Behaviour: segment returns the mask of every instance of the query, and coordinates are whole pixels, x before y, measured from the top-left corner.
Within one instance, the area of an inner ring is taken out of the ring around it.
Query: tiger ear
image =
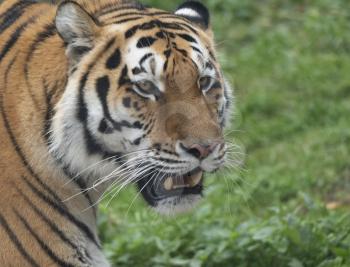
[[[97,23],[94,18],[89,15],[83,8],[74,2],[66,1],[59,5],[56,15],[55,22],[56,27],[58,32],[61,37],[65,42],[67,46],[67,55],[74,63],[78,62],[83,55],[93,48],[96,35],[97,35],[98,27]]]
[[[200,2],[198,1],[187,1],[185,2],[179,6],[175,12],[176,15],[179,15],[184,17],[191,21],[200,26],[206,31],[209,27],[210,21],[210,17],[208,9]]]

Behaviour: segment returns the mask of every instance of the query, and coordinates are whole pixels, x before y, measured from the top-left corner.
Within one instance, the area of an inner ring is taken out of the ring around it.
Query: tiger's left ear
[[[98,29],[98,25],[94,18],[87,13],[83,7],[74,2],[66,1],[58,6],[55,22],[58,33],[67,45],[67,55],[70,60],[71,64],[77,63],[83,55],[93,48],[95,39],[97,35]]]
[[[208,9],[200,2],[198,1],[187,1],[185,2],[179,6],[175,12],[176,15],[179,15],[184,17],[203,28],[206,31],[209,27],[210,21],[210,17]]]

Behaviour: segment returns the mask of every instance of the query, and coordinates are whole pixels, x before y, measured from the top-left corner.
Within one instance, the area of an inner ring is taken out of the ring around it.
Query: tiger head
[[[55,23],[59,34],[64,41],[69,65],[69,73],[64,94],[57,105],[52,127],[51,150],[59,160],[70,172],[85,175],[94,186],[108,186],[116,191],[128,183],[135,183],[147,203],[161,213],[173,213],[189,210],[202,196],[204,172],[212,172],[220,168],[225,162],[226,147],[223,135],[223,130],[229,118],[230,100],[230,88],[224,77],[215,56],[213,36],[209,26],[209,14],[207,8],[197,1],[187,1],[173,13],[145,7],[138,4],[122,3],[97,8],[90,3],[63,2],[58,8]]]

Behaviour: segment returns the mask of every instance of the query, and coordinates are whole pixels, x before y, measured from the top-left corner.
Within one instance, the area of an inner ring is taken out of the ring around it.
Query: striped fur
[[[0,220],[0,266],[110,266],[102,253],[96,227],[96,203],[103,193],[118,177],[111,179],[89,191],[101,177],[107,176],[128,160],[128,153],[146,150],[151,152],[143,156],[154,160],[152,167],[159,164],[163,171],[177,168],[177,172],[184,173],[198,166],[198,161],[178,151],[178,139],[188,143],[204,140],[223,140],[222,130],[228,118],[230,92],[216,61],[211,31],[207,27],[208,21],[201,25],[189,17],[192,13],[175,14],[143,6],[134,2],[114,0],[77,0],[76,8],[83,11],[80,15],[89,25],[77,25],[76,30],[66,17],[56,18],[70,10],[58,10],[58,5],[28,0],[6,0],[0,6]],[[212,72],[217,78],[207,92],[202,93],[197,86],[197,68],[200,64],[203,72]],[[210,171],[218,168],[225,153],[223,145],[200,168]],[[134,80],[147,72],[152,74],[153,83],[140,88]],[[81,36],[69,35],[69,31],[57,31],[71,27],[74,31],[82,30]],[[161,115],[170,111],[171,120],[164,121]],[[180,114],[196,112],[189,121]],[[181,92],[187,86],[188,91]]]

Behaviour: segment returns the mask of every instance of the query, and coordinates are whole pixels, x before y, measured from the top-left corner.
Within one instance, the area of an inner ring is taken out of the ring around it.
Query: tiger
[[[0,6],[0,244],[0,266],[99,266],[111,266],[103,252],[97,229],[97,204],[109,194],[114,196],[127,185],[134,184],[148,207],[167,216],[189,211],[204,197],[204,174],[216,171],[224,166],[228,149],[223,132],[229,123],[233,100],[231,88],[218,61],[208,8],[199,1],[187,1],[171,12],[149,7],[134,1],[114,0],[74,0],[50,2],[31,0],[5,0]]]

